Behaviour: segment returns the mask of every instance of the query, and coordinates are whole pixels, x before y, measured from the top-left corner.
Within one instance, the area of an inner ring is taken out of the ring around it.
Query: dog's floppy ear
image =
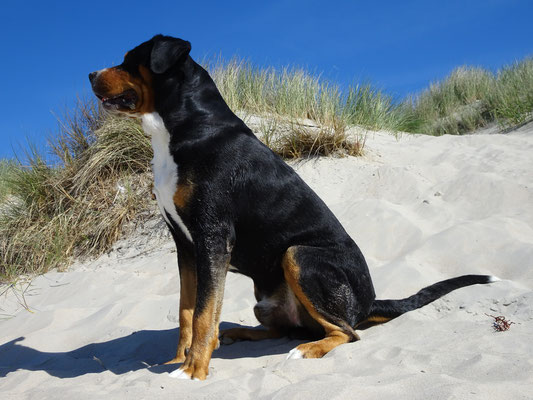
[[[164,72],[188,55],[191,49],[191,45],[190,42],[175,38],[158,35],[154,37],[154,43],[151,54],[150,69],[155,73],[160,74]]]

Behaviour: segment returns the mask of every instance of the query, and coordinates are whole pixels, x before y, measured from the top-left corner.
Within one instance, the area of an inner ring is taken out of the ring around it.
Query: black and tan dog
[[[206,379],[211,354],[219,342],[219,320],[227,270],[250,276],[254,283],[257,302],[253,312],[266,330],[239,328],[222,332],[222,338],[229,341],[239,339],[255,340],[284,336],[294,329],[305,330],[318,340],[299,345],[289,353],[289,358],[319,358],[340,344],[357,340],[356,327],[365,322],[383,322],[424,305],[459,287],[494,281],[490,276],[468,275],[436,283],[403,300],[376,300],[367,264],[360,250],[325,204],[288,165],[257,139],[251,131],[228,107],[207,72],[190,57],[190,42],[159,35],[128,52],[121,65],[91,73],[89,77],[95,94],[107,110],[140,118],[145,132],[152,137],[153,151],[154,191],[162,214],[176,242],[180,275],[180,333],[176,356],[168,363],[184,363],[170,375],[185,378]]]

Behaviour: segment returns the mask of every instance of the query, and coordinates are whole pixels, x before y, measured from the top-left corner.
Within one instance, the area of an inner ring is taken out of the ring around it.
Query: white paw
[[[290,359],[302,359],[303,357],[302,353],[298,348],[294,348],[289,352],[287,356],[287,360]]]
[[[169,374],[170,377],[178,379],[190,380],[191,378],[191,377],[185,370],[181,369],[177,369],[175,370]],[[196,381],[200,379],[194,378],[195,382]]]

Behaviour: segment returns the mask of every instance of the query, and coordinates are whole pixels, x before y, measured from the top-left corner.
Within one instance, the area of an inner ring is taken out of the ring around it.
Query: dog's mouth
[[[131,110],[135,110],[137,102],[139,98],[137,92],[133,89],[129,89],[119,94],[111,97],[104,96],[94,93],[101,100],[105,109],[112,111]]]

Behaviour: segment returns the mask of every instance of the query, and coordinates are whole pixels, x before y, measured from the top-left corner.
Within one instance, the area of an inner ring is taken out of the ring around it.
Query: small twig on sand
[[[511,324],[515,323],[509,320],[506,320],[504,316],[495,316],[487,314],[484,314],[490,317],[494,318],[493,327],[494,331],[499,332],[501,332],[506,331],[510,329]]]

